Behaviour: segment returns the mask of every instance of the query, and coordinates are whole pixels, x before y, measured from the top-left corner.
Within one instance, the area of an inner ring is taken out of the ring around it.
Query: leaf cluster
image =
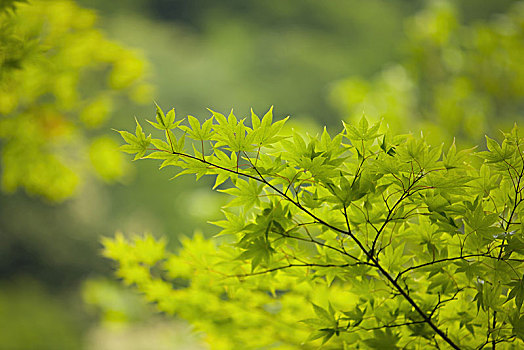
[[[158,107],[156,128],[166,131],[163,140],[146,136],[138,122],[135,135],[120,131],[126,143],[122,149],[138,158],[163,158],[162,167],[173,166],[182,174],[209,175],[216,177],[214,188],[229,195],[231,199],[223,209],[225,219],[214,223],[222,229],[215,240],[206,240],[199,236],[184,241],[179,254],[167,253],[139,258],[142,240],[129,241],[121,236],[105,240],[106,255],[119,263],[118,273],[126,282],[134,284],[163,311],[178,313],[205,331],[216,348],[323,348],[404,349],[428,348],[479,349],[484,347],[515,348],[523,345],[524,245],[522,219],[524,215],[524,141],[516,125],[500,143],[488,138],[488,151],[475,153],[473,149],[457,150],[454,143],[447,149],[427,144],[423,137],[408,135],[393,136],[378,123],[370,125],[364,116],[357,125],[346,124],[334,138],[325,130],[319,135],[301,135],[295,132],[283,132],[285,119],[273,123],[272,109],[261,119],[254,113],[248,118],[239,119],[231,112],[228,117],[216,112],[201,123],[191,116],[185,121],[175,121],[174,112],[165,116]],[[147,235],[142,242],[152,242]]]

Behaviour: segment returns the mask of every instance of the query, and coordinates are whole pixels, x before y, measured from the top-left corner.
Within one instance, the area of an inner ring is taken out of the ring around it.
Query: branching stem
[[[234,170],[212,163],[204,159],[200,159],[194,156],[188,154],[177,152],[173,152],[173,154],[199,161],[210,166],[238,175],[246,177],[262,183],[270,188],[320,224],[336,232],[347,235],[355,242],[368,259],[373,266],[380,272],[414,309],[422,318],[423,322],[427,323],[430,328],[455,350],[460,350],[460,347],[453,342],[444,331],[443,332],[421,308],[413,299],[404,288],[399,285],[397,279],[393,278],[391,274],[379,263],[378,259],[374,256],[370,250],[366,249],[360,240],[352,233],[347,216],[346,207],[345,210],[346,223],[349,229],[345,230],[332,225],[320,218],[303,206],[298,202],[294,200],[281,190],[267,181],[254,164],[251,163],[258,176],[247,174],[239,171],[238,168]],[[410,187],[414,185],[423,176],[420,176],[413,181]],[[379,234],[376,235],[372,250],[378,238]],[[387,217],[390,217],[393,209],[397,204],[392,209]],[[405,194],[410,192],[408,188]],[[383,230],[384,225],[379,231]]]

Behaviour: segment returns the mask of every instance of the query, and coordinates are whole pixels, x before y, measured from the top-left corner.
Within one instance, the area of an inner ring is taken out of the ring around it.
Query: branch
[[[423,178],[423,175],[421,175],[412,182],[408,188],[404,190],[404,192],[394,205],[389,210],[389,207],[386,200],[386,205],[388,208],[388,213],[386,218],[384,222],[377,232],[372,244],[371,251],[372,255],[375,252],[376,244],[380,236],[387,224],[391,221],[391,217],[393,214],[396,208],[404,199],[408,198],[411,194],[409,192],[412,188],[419,180]]]
[[[434,308],[433,309],[430,314],[430,317],[432,317],[437,310],[445,303],[454,300],[456,300],[456,296],[462,291],[463,291],[463,288],[459,288],[453,295],[453,296],[447,299],[443,300],[440,299],[440,293],[438,296],[438,301]]]
[[[425,267],[444,262],[459,260],[466,260],[467,258],[478,257],[486,257],[495,258],[488,255],[485,253],[483,254],[473,254],[456,257],[451,258],[447,258],[436,260],[418,265],[412,266],[398,273],[395,279],[396,280],[397,280],[404,274],[410,271],[421,268]]]
[[[424,319],[419,321],[414,321],[397,324],[388,324],[380,326],[372,327],[361,327],[363,326],[354,327],[354,330],[345,332],[350,333],[361,330],[368,331],[380,330],[383,329],[400,327],[413,325],[417,324],[421,324],[425,323]]]
[[[520,187],[521,182],[524,176],[524,162],[520,173],[518,176],[518,180],[516,184],[515,183],[508,168],[509,175],[511,179],[514,186],[515,194],[514,204],[512,210],[508,219],[506,222],[506,227],[504,228],[502,223],[501,225],[505,232],[508,232],[509,228],[512,223],[512,219],[514,214],[520,203],[524,201],[522,197],[517,201],[521,190]],[[502,254],[504,250],[504,244],[506,240],[506,237],[504,237],[497,259],[501,261]],[[493,331],[496,327],[497,323],[497,314],[494,309],[493,315],[493,319],[492,323]],[[496,344],[497,344],[495,336],[493,332],[492,339],[492,350],[496,350]],[[520,152],[520,146],[519,148],[518,137],[517,140],[517,148],[519,151],[520,158],[524,160],[523,157],[522,152]],[[511,250],[506,258],[509,258],[512,253]],[[516,174],[518,174],[518,170],[514,169]]]
[[[448,337],[449,336],[436,326],[431,319],[397,282],[397,280],[392,277],[379,263],[377,258],[375,258],[371,252],[367,250],[356,236],[350,230],[346,231],[330,224],[318,217],[279,189],[267,181],[255,166],[250,162],[258,176],[258,177],[240,172],[236,170],[229,169],[212,163],[208,161],[188,154],[177,152],[172,152],[174,154],[196,160],[203,163],[231,173],[247,177],[264,184],[279,194],[313,219],[336,232],[350,236],[372,263],[380,272],[406,300],[432,329],[447,343],[455,350],[460,350],[460,348]],[[421,177],[415,179],[412,185],[416,183]]]
[[[265,274],[277,271],[295,267],[335,267],[342,268],[359,265],[364,263],[357,262],[353,264],[346,263],[348,264],[321,264],[309,263],[297,264],[289,263],[291,264],[281,266],[260,271],[256,272],[241,274],[230,275],[226,277],[237,277],[239,278],[244,277],[248,277]]]

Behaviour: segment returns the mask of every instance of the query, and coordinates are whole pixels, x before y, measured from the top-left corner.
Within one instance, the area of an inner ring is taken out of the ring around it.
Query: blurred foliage
[[[92,330],[87,338],[85,349],[88,350],[146,350],[150,349],[161,350],[173,350],[177,349],[186,350],[202,350],[208,348],[194,341],[195,337],[191,332],[191,328],[184,324],[171,320],[167,320],[162,317],[160,318],[151,317],[150,321],[140,324],[128,324],[126,328],[112,329],[102,327]]]
[[[14,10],[16,7],[17,3],[23,2],[27,2],[27,0],[0,0],[0,12],[11,10]]]
[[[0,336],[2,349],[17,350],[35,349],[44,350],[79,349],[81,345],[81,324],[74,306],[64,296],[60,297],[54,296],[36,281],[20,279],[7,285],[4,281],[0,286],[0,301],[1,319]]]
[[[112,205],[102,184],[124,180],[130,168],[117,150],[118,145],[106,123],[121,106],[151,101],[151,87],[145,81],[148,69],[140,54],[106,38],[95,26],[97,17],[93,11],[80,8],[72,1],[0,1],[0,164],[2,193],[0,197],[0,234],[2,241],[0,248],[0,322],[3,326],[0,335],[2,349],[81,349],[87,331],[96,320],[87,316],[78,293],[78,282],[90,274],[104,274],[108,270],[98,253],[97,234],[121,225],[121,221],[107,219]],[[36,201],[21,193],[12,193],[22,187],[28,195],[41,197],[46,201]],[[74,199],[63,203],[56,203],[74,195]]]
[[[216,241],[206,239],[200,234],[183,240],[181,250],[176,254],[166,251],[164,241],[156,241],[149,235],[142,237],[136,236],[128,240],[119,232],[114,240],[105,239],[105,255],[118,261],[117,275],[122,278],[125,284],[134,287],[142,293],[145,300],[156,303],[156,307],[169,315],[176,315],[191,322],[197,330],[205,332],[205,342],[213,349],[264,349],[268,348],[289,349],[317,349],[318,345],[304,343],[308,336],[308,329],[299,321],[301,317],[308,318],[314,315],[309,303],[322,303],[329,299],[334,303],[348,303],[352,306],[358,301],[358,297],[337,284],[327,288],[324,280],[320,278],[316,281],[312,281],[300,271],[293,277],[278,275],[264,275],[268,278],[242,278],[241,284],[236,278],[227,278],[229,273],[237,272],[237,265],[242,263],[232,245],[222,250],[216,247]],[[157,261],[166,262],[162,267],[154,266]],[[246,265],[244,271],[250,271],[250,267]],[[158,273],[161,277],[153,277]]]
[[[116,282],[101,278],[96,279],[92,278],[83,282],[82,295],[83,299],[90,308],[92,312],[96,312],[101,314],[102,323],[111,325],[124,324],[128,322],[136,322],[142,320],[146,315],[149,316],[148,311],[150,311],[145,304],[141,303],[138,295],[128,290],[125,290],[119,285]]]
[[[60,201],[72,195],[89,174],[95,174],[105,181],[114,181],[122,178],[126,169],[125,163],[116,150],[116,142],[106,136],[100,136],[100,128],[108,119],[119,96],[127,95],[136,103],[150,100],[149,87],[143,80],[146,69],[145,63],[137,53],[106,39],[100,31],[94,28],[96,16],[92,11],[80,8],[71,1],[33,1],[29,4],[17,3],[13,11],[0,12],[0,129],[2,177],[1,182],[3,191],[12,192],[21,186],[29,192],[51,200]]]
[[[510,128],[510,124],[521,118],[524,105],[524,68],[522,64],[524,55],[524,2],[516,2],[503,14],[498,14],[485,21],[478,20],[466,25],[462,23],[459,4],[449,1],[431,1],[427,7],[407,21],[406,32],[407,38],[403,44],[407,49],[407,53],[400,63],[387,66],[371,80],[357,77],[352,77],[339,82],[331,92],[331,99],[343,115],[357,121],[363,113],[375,119],[383,117],[395,132],[404,131],[408,127],[412,131],[422,130],[432,142],[455,137],[461,142],[473,144],[479,141],[485,133]]]
[[[201,114],[204,105],[217,110],[227,110],[233,107],[237,113],[249,114],[249,109],[266,110],[272,105],[281,114],[313,118],[328,123],[339,123],[334,109],[326,99],[332,81],[351,74],[371,75],[385,63],[398,57],[397,37],[402,34],[403,16],[413,12],[417,5],[400,1],[369,0],[365,2],[350,0],[284,2],[276,0],[266,1],[241,1],[221,2],[201,0],[195,1],[170,1],[126,0],[117,3],[104,1],[82,1],[87,6],[95,6],[108,15],[104,19],[103,23],[108,32],[129,45],[143,47],[156,73],[155,81],[159,87],[156,99],[161,105],[176,105],[178,114]],[[140,15],[130,13],[129,6],[140,11]],[[381,18],[380,24],[368,19]],[[154,18],[148,18],[142,13],[149,13]]]
[[[166,349],[202,349],[197,339],[188,326],[171,318],[158,314],[151,305],[147,305],[139,295],[116,282],[103,278],[92,278],[84,282],[82,290],[83,299],[89,307],[89,312],[98,314],[102,322],[87,335],[86,349],[101,350],[129,350],[156,349],[161,350]]]

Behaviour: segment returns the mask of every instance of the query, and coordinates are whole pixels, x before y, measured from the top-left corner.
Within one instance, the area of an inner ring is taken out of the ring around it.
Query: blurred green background
[[[121,141],[113,129],[134,129],[134,118],[154,119],[153,100],[165,109],[175,107],[178,119],[190,115],[207,117],[206,107],[226,113],[233,107],[237,115],[248,115],[251,107],[261,115],[272,105],[278,117],[292,116],[291,125],[315,133],[325,124],[331,132],[340,130],[340,120],[352,121],[364,113],[371,119],[383,118],[394,132],[423,132],[431,141],[451,143],[454,136],[461,146],[480,144],[484,133],[496,134],[524,116],[524,4],[507,0],[416,1],[398,0],[263,1],[235,0],[221,2],[209,0],[27,1],[0,0],[0,163],[2,191],[0,201],[0,349],[191,349],[206,348],[185,323],[158,314],[114,279],[110,262],[101,257],[99,239],[120,230],[126,234],[149,232],[167,237],[175,249],[179,235],[191,235],[196,229],[211,235],[215,229],[205,222],[220,218],[221,197],[207,190],[209,182],[186,177],[170,182],[173,172],[159,172],[152,162],[134,162],[116,150]]]

